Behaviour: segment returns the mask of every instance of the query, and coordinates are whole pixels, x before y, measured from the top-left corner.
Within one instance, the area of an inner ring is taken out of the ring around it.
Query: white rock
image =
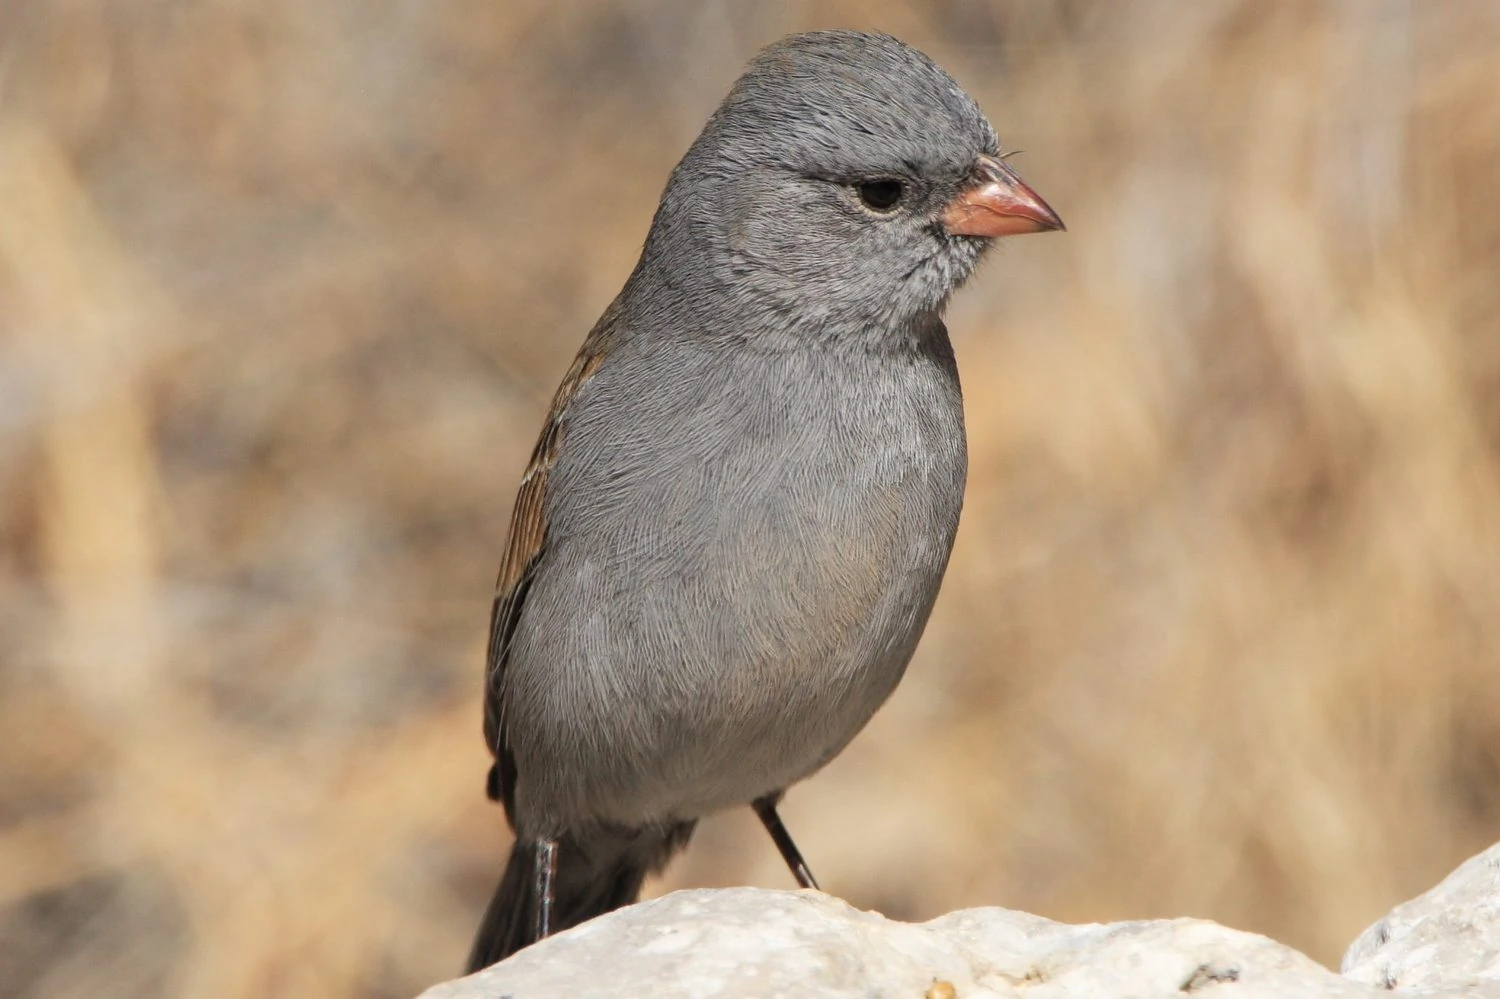
[[[1466,862],[1430,891],[1401,905],[1365,931],[1348,950],[1341,965],[1345,975],[1355,980],[1413,996],[1467,988],[1470,995],[1500,995],[1500,843]]]
[[[1345,981],[1299,954],[1267,939],[1194,920],[1072,926],[998,908],[961,911],[922,925],[893,922],[818,893],[733,889],[679,892],[616,913],[550,939],[489,970],[429,991],[423,999],[541,999],[545,997],[759,997],[782,996],[856,997],[944,995],[943,981],[958,999],[1085,996],[1171,996],[1232,985],[1236,996],[1375,996],[1379,991]]]
[[[1431,892],[1400,907],[1361,937],[1348,952],[1342,977],[1282,944],[1205,921],[1185,919],[1074,926],[999,908],[964,910],[920,925],[894,922],[818,893],[742,889],[679,892],[622,910],[536,944],[494,968],[428,990],[421,999],[626,999],[813,997],[861,999],[1028,999],[1174,997],[1200,993],[1213,999],[1339,999],[1343,997],[1500,997],[1500,850],[1499,846],[1467,863]]]

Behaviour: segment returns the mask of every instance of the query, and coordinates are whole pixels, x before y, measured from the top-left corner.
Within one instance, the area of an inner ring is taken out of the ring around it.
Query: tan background
[[[930,51],[974,93],[1071,232],[1006,244],[950,315],[966,387],[974,458],[968,505],[947,587],[907,682],[865,735],[823,775],[792,793],[785,815],[827,888],[859,905],[918,920],[961,905],[1004,904],[1071,921],[1193,914],[1277,936],[1332,962],[1357,930],[1500,835],[1500,10],[1491,0],[1328,2],[634,2],[270,0],[3,0],[0,14],[0,991],[32,997],[405,996],[456,971],[505,844],[500,813],[485,801],[477,698],[487,601],[513,490],[553,385],[632,263],[666,173],[751,52],[792,29],[880,26]],[[711,820],[662,886],[791,883],[748,811]]]

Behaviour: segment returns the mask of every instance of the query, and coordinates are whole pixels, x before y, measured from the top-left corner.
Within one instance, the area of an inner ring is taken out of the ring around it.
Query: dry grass
[[[1492,3],[1105,2],[647,2],[625,5],[480,2],[6,0],[0,22],[0,982],[21,996],[403,996],[454,972],[502,851],[501,816],[485,802],[477,696],[486,602],[514,485],[553,383],[630,266],[664,175],[750,52],[788,30],[837,24],[884,27],[932,51],[976,94],[1072,232],[1007,246],[951,315],[970,407],[974,477],[950,581],[907,684],[851,751],[789,800],[788,820],[830,890],[905,918],[992,902],[1077,921],[1191,913],[1270,933],[1332,961],[1356,930],[1496,837],[1500,826],[1500,423],[1500,20]],[[747,812],[710,821],[667,885],[789,882]]]

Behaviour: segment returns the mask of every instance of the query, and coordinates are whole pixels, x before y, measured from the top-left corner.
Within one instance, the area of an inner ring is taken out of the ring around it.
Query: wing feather
[[[550,411],[521,481],[511,519],[509,535],[498,574],[492,608],[486,670],[484,728],[486,741],[495,757],[488,784],[489,797],[504,804],[508,818],[514,826],[515,762],[507,742],[505,710],[505,673],[511,647],[534,573],[545,555],[548,538],[547,503],[549,477],[564,441],[570,404],[582,386],[595,373],[607,354],[617,310],[612,304],[589,335],[554,396]]]

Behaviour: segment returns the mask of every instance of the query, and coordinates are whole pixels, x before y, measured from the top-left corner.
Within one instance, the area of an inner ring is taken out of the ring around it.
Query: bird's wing
[[[495,757],[488,784],[489,797],[504,804],[507,816],[514,826],[515,763],[506,736],[504,674],[513,639],[532,579],[545,553],[548,539],[547,502],[548,479],[564,440],[569,406],[581,386],[593,375],[605,357],[615,324],[616,308],[612,305],[592,330],[554,396],[549,413],[518,490],[505,552],[500,566],[492,609],[486,671],[484,728],[486,741]]]

